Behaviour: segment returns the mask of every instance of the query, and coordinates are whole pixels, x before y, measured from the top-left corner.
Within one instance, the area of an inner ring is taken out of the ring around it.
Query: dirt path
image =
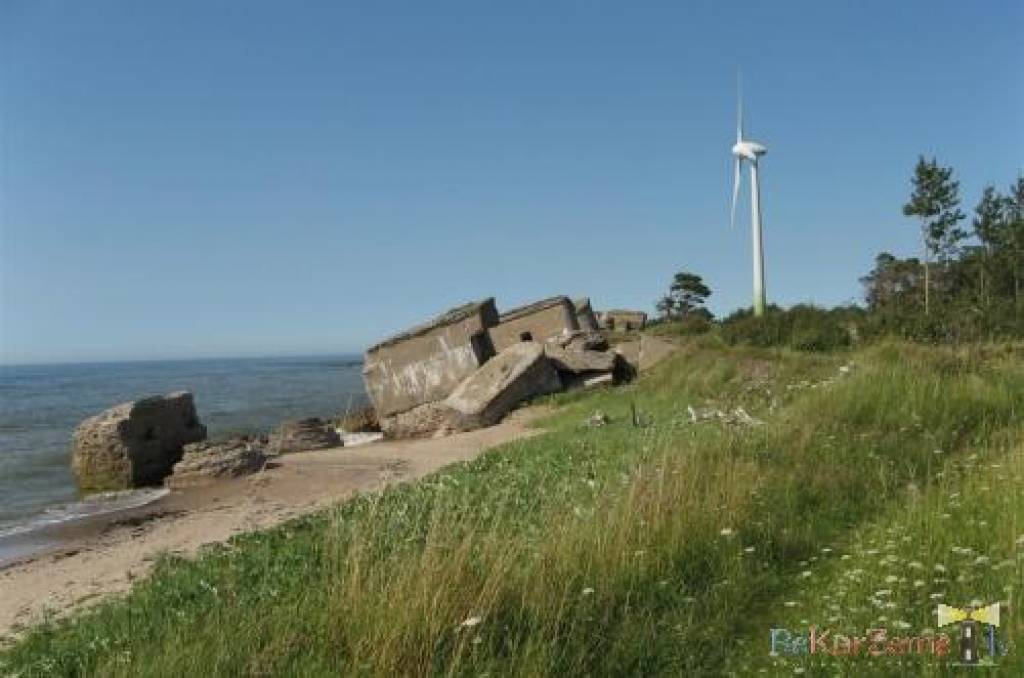
[[[419,478],[451,463],[472,459],[490,447],[539,432],[525,425],[543,412],[534,408],[515,412],[498,426],[438,439],[380,442],[363,446],[292,454],[275,459],[272,468],[245,479],[174,493],[143,508],[113,514],[62,530],[57,539],[59,546],[42,555],[0,568],[0,639],[49,612],[64,614],[71,608],[94,602],[109,594],[127,590],[132,579],[145,575],[156,556],[164,552],[192,555],[204,544],[222,541],[239,532],[267,528],[295,516],[335,503],[359,491],[376,491],[391,483]]]

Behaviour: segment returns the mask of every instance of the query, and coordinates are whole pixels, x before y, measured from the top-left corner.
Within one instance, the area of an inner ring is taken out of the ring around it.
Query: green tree
[[[923,242],[925,279],[924,290],[925,314],[930,312],[930,261],[933,257],[944,263],[955,256],[958,244],[967,234],[956,226],[965,217],[959,208],[959,182],[952,179],[953,168],[940,166],[934,158],[929,161],[920,155],[912,179],[912,195],[903,208],[904,215],[919,218]]]
[[[1010,239],[1008,214],[1013,200],[998,193],[994,187],[990,185],[984,189],[981,199],[976,207],[973,222],[974,234],[981,243],[982,263],[980,267],[979,295],[983,304],[987,306],[992,293],[993,284],[998,288],[994,291],[998,293],[999,278],[1007,245]]]
[[[679,317],[684,317],[697,313],[707,314],[705,306],[706,301],[712,292],[699,275],[684,271],[676,273],[670,286],[669,296],[674,302],[674,312]]]
[[[655,307],[661,317],[667,320],[676,316],[676,300],[670,295],[665,295],[656,303]]]
[[[861,278],[861,282],[865,287],[865,297],[869,310],[879,312],[888,312],[896,315],[921,311],[920,291],[923,285],[921,263],[917,258],[900,259],[887,252],[883,252],[877,255],[874,268],[868,275]]]
[[[1018,319],[1022,310],[1022,302],[1024,302],[1024,177],[1019,177],[1011,188],[1010,195],[1006,204],[1006,224],[1005,228],[1006,238],[1005,249],[1008,260],[1016,315]]]

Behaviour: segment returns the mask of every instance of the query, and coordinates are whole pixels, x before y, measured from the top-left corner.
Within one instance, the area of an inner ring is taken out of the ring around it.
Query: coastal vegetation
[[[1024,345],[1010,343],[933,346],[891,340],[827,353],[728,344],[714,334],[684,338],[679,352],[627,387],[555,395],[541,436],[503,446],[423,480],[358,497],[335,508],[209,548],[195,561],[166,556],[127,596],[29,629],[0,656],[0,675],[675,675],[841,673],[856,675],[942,675],[956,658],[956,627],[936,628],[935,605],[1002,602],[999,666],[1012,676],[1024,672],[1024,657],[1013,641],[1022,625],[1018,596],[1024,583],[1024,422]],[[950,635],[952,651],[944,657],[922,652],[769,655],[771,628],[806,632],[810,625],[851,636],[884,627],[890,637]],[[745,413],[746,417],[703,417],[704,411]]]
[[[738,310],[715,323],[703,303],[713,292],[700,276],[683,270],[673,277],[668,294],[657,301],[659,333],[685,335],[718,330],[726,343],[759,346],[777,346],[816,351],[844,348],[853,344],[896,338],[937,345],[1024,338],[1024,177],[1017,178],[1004,194],[994,185],[985,186],[969,221],[961,209],[960,186],[952,168],[921,156],[914,167],[910,183],[911,191],[901,213],[915,220],[921,235],[921,257],[900,258],[886,251],[878,254],[870,271],[860,279],[864,289],[864,304],[825,309],[802,303],[786,310],[770,304],[763,316],[756,317],[750,308]]]

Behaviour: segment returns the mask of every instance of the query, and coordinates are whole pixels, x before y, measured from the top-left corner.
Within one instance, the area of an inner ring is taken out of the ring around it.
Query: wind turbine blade
[[[731,228],[735,228],[735,221],[736,209],[739,195],[741,180],[741,159],[737,156],[735,159],[734,184],[731,207],[731,219],[730,224]]]
[[[737,100],[738,104],[737,117],[737,142],[742,141],[743,135],[743,107],[741,81],[739,70],[737,68]]]

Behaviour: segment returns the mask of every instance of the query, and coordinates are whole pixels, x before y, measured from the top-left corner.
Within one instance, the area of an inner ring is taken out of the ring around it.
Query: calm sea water
[[[81,420],[122,402],[178,390],[192,391],[201,421],[207,425],[210,438],[243,432],[267,432],[283,420],[312,416],[329,417],[366,402],[361,376],[361,360],[355,356],[295,358],[202,360],[30,366],[0,366],[0,535],[24,530],[26,526],[97,512],[104,502],[93,498],[83,502],[76,489],[70,469],[70,443],[72,431]],[[151,499],[153,492],[118,497],[106,502],[128,505]]]

